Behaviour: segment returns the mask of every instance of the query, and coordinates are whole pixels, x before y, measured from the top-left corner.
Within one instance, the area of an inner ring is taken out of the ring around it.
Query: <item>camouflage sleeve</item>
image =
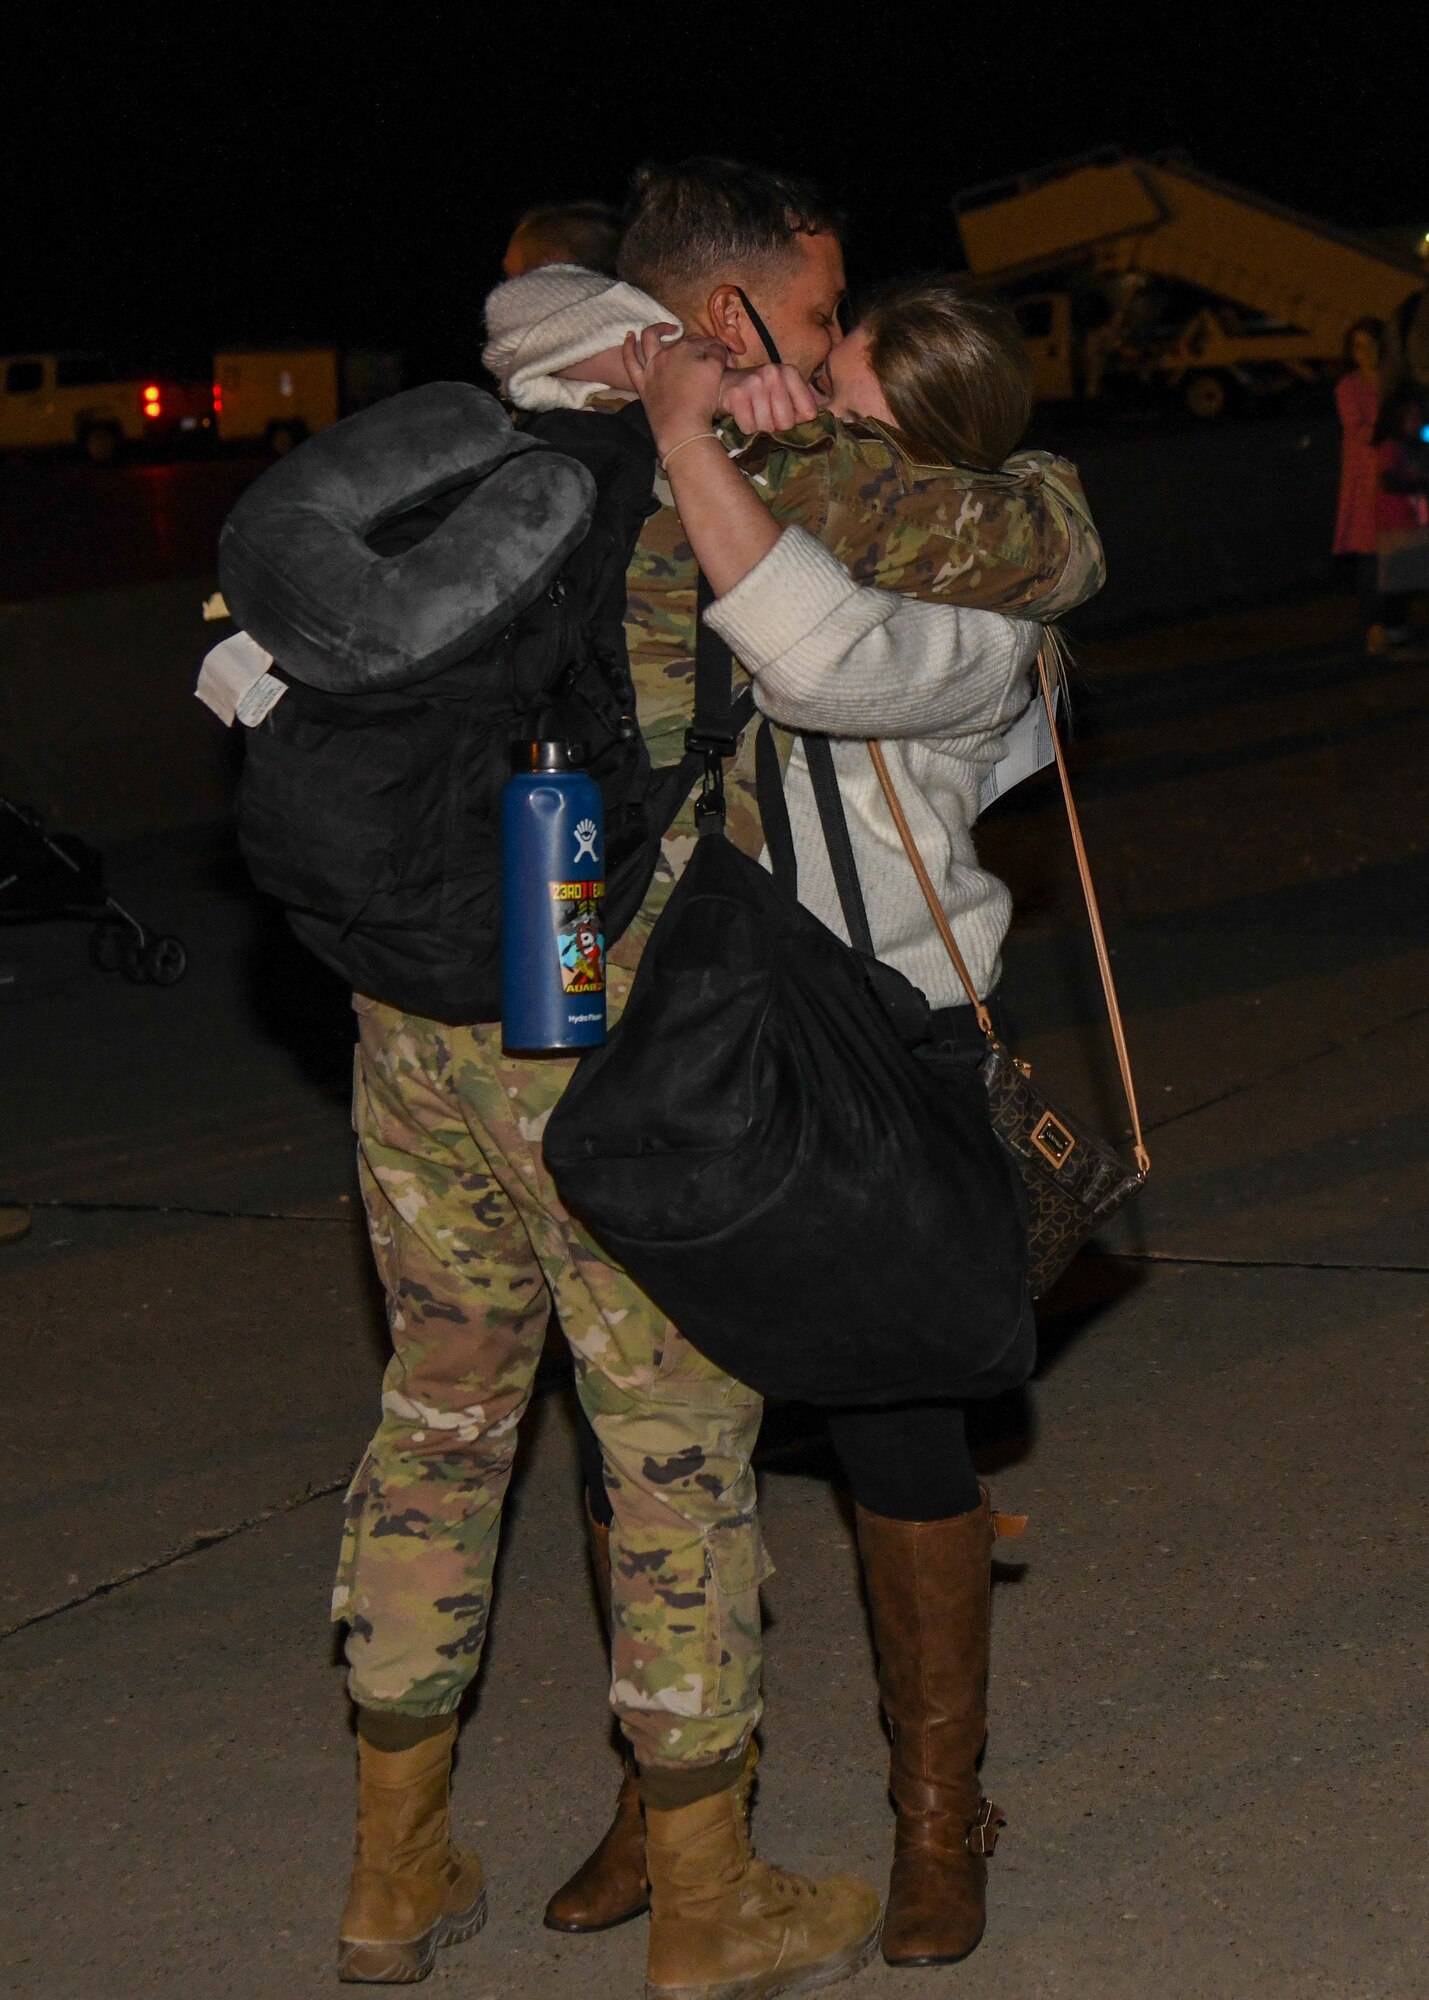
[[[796,525],[822,540],[826,538],[833,497],[833,478],[846,470],[840,446],[843,427],[827,414],[774,436],[762,435],[749,439],[726,423],[719,427],[733,458],[782,526]]]
[[[1102,548],[1075,466],[1046,452],[1020,452],[995,472],[915,463],[893,434],[873,425],[848,426],[827,415],[773,439],[755,439],[738,457],[779,520],[804,527],[844,564],[857,583],[940,603],[968,605],[1047,621],[1088,599],[1106,578]]]
[[[845,453],[857,455],[857,468],[831,465],[832,504],[820,539],[848,568],[857,582],[926,599],[1049,619],[1090,597],[1104,582],[1103,552],[1074,467],[1045,453],[1020,453],[995,472],[913,464],[892,439],[860,430],[846,432]]]

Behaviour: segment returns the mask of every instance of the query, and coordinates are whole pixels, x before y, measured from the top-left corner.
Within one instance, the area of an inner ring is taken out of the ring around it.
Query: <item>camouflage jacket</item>
[[[857,583],[938,603],[967,605],[1037,620],[1053,619],[1093,595],[1105,580],[1102,550],[1074,466],[1045,452],[1019,452],[994,473],[918,463],[894,433],[874,424],[846,425],[826,414],[779,436],[744,439],[731,425],[722,426],[725,442],[777,520],[813,533],[847,568]],[[657,767],[678,761],[692,708],[697,568],[664,482],[655,489],[663,503],[646,523],[629,571],[626,628],[643,732]],[[633,965],[693,845],[693,804],[687,805],[667,836],[660,868],[640,915],[611,955],[619,963]],[[750,729],[727,776],[730,834],[745,851],[757,855],[763,846],[753,788],[754,735]]]

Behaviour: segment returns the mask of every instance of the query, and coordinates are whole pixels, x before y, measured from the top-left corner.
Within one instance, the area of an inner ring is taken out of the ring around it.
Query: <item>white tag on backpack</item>
[[[267,670],[273,663],[272,657],[245,632],[241,630],[218,644],[205,656],[195,690],[196,696],[227,726],[231,726],[237,715],[250,724],[259,720],[267,708],[252,717],[241,713],[241,704],[257,683],[267,676]],[[281,692],[285,684],[275,681],[273,685]],[[277,698],[275,694],[267,703],[268,709]]]
[[[288,684],[265,672],[247,691],[237,704],[235,713],[238,721],[248,728],[257,727],[288,690]]]

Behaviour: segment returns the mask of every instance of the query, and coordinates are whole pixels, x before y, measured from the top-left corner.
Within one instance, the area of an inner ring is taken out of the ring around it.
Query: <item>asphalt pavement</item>
[[[962,1968],[861,1974],[850,1994],[1146,2000],[1409,2000],[1429,1990],[1429,1842],[1426,1838],[1426,1276],[1429,1272],[1428,656],[1366,661],[1347,605],[1322,599],[1088,647],[1075,693],[1077,781],[1126,1006],[1155,1172],[1143,1198],[1047,1301],[1035,1382],[978,1415],[979,1455],[999,1504],[1033,1516],[995,1588],[992,1724],[983,1780],[1011,1822],[993,1863],[989,1936]],[[26,1204],[34,1227],[0,1252],[7,1344],[0,1524],[0,1991],[30,2000],[283,2000],[328,1990],[351,1833],[352,1741],[326,1614],[340,1491],[374,1418],[385,1334],[354,1206],[346,1003],[248,894],[222,828],[115,853],[113,888],[191,949],[189,979],[163,992],[91,971],[80,926],[0,930],[0,1200]],[[487,1664],[464,1728],[455,1804],[493,1885],[488,1930],[441,1960],[430,1990],[496,2000],[639,1994],[644,1925],[581,1941],[542,1930],[540,1905],[599,1830],[617,1778],[578,1519],[573,1439],[555,1354],[523,1442]],[[811,1413],[779,1410],[766,1423],[761,1496],[773,1558],[758,1844],[794,1866],[885,1871],[890,1842],[881,1733],[847,1512]],[[1054,794],[1041,780],[990,818],[982,845],[1019,900],[1003,985],[1019,1048],[1069,1104],[1117,1129],[1116,1091]]]
[[[186,580],[209,573],[220,527],[237,497],[269,461],[249,454],[188,455],[163,461],[129,458],[112,467],[96,468],[65,452],[0,460],[0,604],[168,580]]]

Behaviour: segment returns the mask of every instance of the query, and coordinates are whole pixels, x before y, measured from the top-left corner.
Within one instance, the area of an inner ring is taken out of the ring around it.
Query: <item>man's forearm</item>
[[[556,379],[598,383],[617,390],[633,393],[625,363],[623,345],[610,347],[560,370]]]
[[[996,474],[974,474],[959,468],[908,465],[891,446],[886,451],[855,431],[835,426],[824,450],[777,455],[769,468],[770,501],[779,519],[810,531],[864,584],[920,599],[1042,618],[1056,616],[1095,593],[1106,576],[1101,545],[1074,466],[1044,454],[1027,453]]]

